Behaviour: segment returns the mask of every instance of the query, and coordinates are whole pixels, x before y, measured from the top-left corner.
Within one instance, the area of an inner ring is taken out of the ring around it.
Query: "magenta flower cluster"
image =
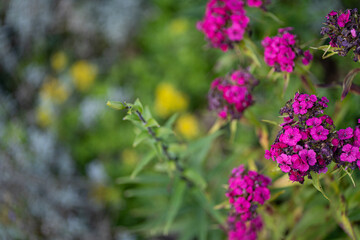
[[[234,43],[240,42],[243,38],[247,28],[250,20],[246,15],[246,12],[244,8],[245,3],[241,0],[209,0],[206,8],[205,15],[204,19],[197,24],[197,28],[204,33],[207,39],[211,44],[214,48],[219,48],[224,51],[228,51],[228,48],[232,48]],[[259,0],[247,0],[248,6],[253,7],[262,7],[269,1]]]
[[[338,142],[336,144],[337,150],[335,154],[335,161],[340,165],[344,166],[345,168],[349,167],[354,170],[356,167],[360,168],[360,154],[359,150],[360,144],[360,118],[358,124],[354,129],[350,127],[345,129],[341,129],[337,132],[338,136]]]
[[[293,29],[289,27],[278,30],[278,35],[273,37],[267,37],[261,42],[265,50],[264,53],[264,60],[269,66],[274,67],[275,71],[280,72],[280,71],[292,73],[293,72],[297,58],[302,57],[302,62],[305,66],[309,64],[313,57],[308,50],[303,52],[296,42],[296,35],[289,32]]]
[[[345,11],[341,11],[337,12],[332,10],[326,17],[326,22],[323,24],[325,25],[321,30],[321,35],[327,35],[330,39],[329,43],[332,47],[336,48],[335,51],[341,56],[345,56],[349,51],[353,49],[354,55],[354,61],[358,61],[360,54],[360,40],[359,36],[360,32],[360,25],[358,11],[355,7],[355,9],[349,9]]]
[[[226,195],[229,199],[231,207],[230,213],[228,218],[229,230],[229,240],[253,240],[257,239],[257,233],[261,230],[263,225],[261,217],[257,213],[257,208],[259,204],[262,205],[270,198],[270,191],[267,187],[271,184],[271,179],[254,171],[246,171],[243,165],[241,165],[237,168],[233,169],[232,174],[228,182],[229,186]]]
[[[285,106],[281,109],[280,114],[285,115],[284,119],[284,123],[281,124],[282,128],[279,132],[270,150],[266,150],[265,158],[274,160],[283,172],[289,174],[290,180],[304,183],[304,176],[310,176],[310,172],[323,173],[327,171],[327,166],[332,161],[338,141],[333,121],[328,115],[324,115],[323,110],[327,107],[328,99],[325,97],[319,98],[314,95],[296,93],[295,97],[287,102]]]
[[[214,110],[218,112],[218,116],[224,119],[229,117],[233,119],[240,119],[245,109],[253,104],[253,98],[251,92],[253,88],[258,84],[258,80],[257,80],[248,72],[244,70],[238,70],[233,72],[230,76],[223,78],[217,78],[212,82],[208,97],[209,105],[210,110]]]

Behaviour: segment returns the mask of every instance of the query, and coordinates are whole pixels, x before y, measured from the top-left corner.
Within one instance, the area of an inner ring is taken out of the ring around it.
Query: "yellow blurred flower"
[[[52,121],[52,117],[51,112],[49,109],[42,107],[41,107],[36,110],[36,119],[39,126],[44,127],[44,128],[49,126],[50,125]]]
[[[180,35],[184,33],[188,28],[189,23],[188,22],[186,19],[179,18],[174,20],[170,23],[170,30],[173,35]]]
[[[188,100],[186,96],[182,93],[175,89],[174,86],[168,83],[161,83],[157,86],[156,90],[155,109],[155,110],[159,116],[163,117],[167,117],[173,113],[185,110],[188,106]]]
[[[85,91],[89,89],[93,84],[97,74],[97,71],[96,67],[92,64],[86,61],[82,60],[75,62],[71,68],[71,74],[76,88],[81,91]]]
[[[58,72],[62,71],[66,66],[67,62],[67,57],[65,53],[61,51],[60,51],[51,56],[51,67]]]
[[[192,139],[198,136],[199,132],[199,125],[197,120],[196,117],[190,114],[187,114],[180,117],[179,118],[176,123],[176,130],[187,139]]]
[[[45,98],[46,98],[50,99],[59,104],[63,103],[67,98],[68,98],[69,94],[67,90],[63,84],[61,84],[59,80],[55,78],[51,77],[48,77],[43,84],[40,90],[40,94]]]

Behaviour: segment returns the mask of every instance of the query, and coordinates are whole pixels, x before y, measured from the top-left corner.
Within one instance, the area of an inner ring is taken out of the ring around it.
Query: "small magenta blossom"
[[[286,28],[280,29],[278,31],[278,35],[273,37],[266,37],[262,42],[264,49],[264,60],[269,66],[274,67],[275,71],[280,72],[293,72],[295,66],[295,62],[298,58],[302,57],[302,62],[305,66],[309,64],[313,57],[308,50],[304,52],[302,50],[296,42],[296,35],[289,32],[293,29],[290,27]]]
[[[345,129],[341,129],[338,131],[338,135],[340,140],[344,140],[349,139],[353,137],[353,134],[354,130],[350,127],[349,127]]]
[[[321,35],[330,37],[330,41],[329,43],[340,56],[346,56],[349,51],[353,50],[354,54],[354,60],[356,63],[359,59],[360,53],[360,43],[359,39],[360,27],[360,23],[358,20],[358,9],[349,9],[344,11],[340,10],[339,12],[333,11],[329,13],[326,17],[325,25],[321,30]]]
[[[350,10],[347,10],[347,12],[340,15],[338,18],[337,22],[339,27],[345,27],[345,24],[349,22],[350,12]]]
[[[360,121],[358,121],[358,125],[354,128],[349,127],[345,129],[341,129],[337,132],[339,141],[337,146],[337,150],[334,155],[335,161],[338,165],[347,168],[355,169],[357,166],[360,170],[360,149],[359,151],[360,143]]]
[[[280,115],[285,115],[282,127],[270,149],[265,151],[265,158],[274,160],[283,172],[288,174],[290,180],[302,183],[304,182],[304,177],[310,175],[310,172],[323,173],[327,171],[327,166],[333,159],[334,152],[337,151],[336,141],[338,141],[338,135],[335,130],[332,119],[328,116],[324,114],[324,110],[327,106],[328,100],[326,97],[319,98],[314,95],[296,93],[293,99],[289,100],[286,104],[280,111]]]
[[[254,171],[246,171],[244,166],[241,165],[233,170],[230,178],[229,178],[227,195],[231,207],[228,219],[229,232],[228,233],[228,238],[232,240],[246,240],[250,239],[257,240],[257,233],[263,228],[263,223],[259,214],[258,216],[257,209],[258,205],[263,205],[270,197],[270,191],[268,187],[271,183],[271,179]]]
[[[218,116],[224,119],[229,118],[236,119],[240,119],[243,113],[247,108],[253,104],[253,98],[251,92],[254,87],[258,84],[258,80],[257,80],[248,72],[244,70],[237,70],[232,73],[228,76],[224,78],[218,78],[213,81],[208,95],[209,106],[210,110],[214,110],[218,112]]]

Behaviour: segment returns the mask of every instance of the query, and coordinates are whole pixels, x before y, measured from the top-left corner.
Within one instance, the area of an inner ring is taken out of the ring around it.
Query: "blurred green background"
[[[225,126],[223,135],[215,139],[202,138],[216,121],[216,114],[208,112],[206,95],[213,79],[241,66],[246,68],[248,60],[239,58],[231,51],[225,53],[208,46],[202,33],[196,29],[196,23],[203,18],[206,0],[110,0],[106,1],[42,0],[2,0],[0,4],[0,190],[0,239],[162,239],[163,212],[167,210],[170,194],[166,172],[162,163],[152,163],[152,167],[146,168],[136,182],[123,178],[130,175],[136,165],[146,154],[147,146],[131,147],[136,133],[131,124],[122,120],[125,114],[105,107],[107,99],[132,102],[137,98],[148,106],[161,125],[173,114],[179,113],[174,128],[181,143],[194,143],[193,155],[187,161],[197,161],[208,184],[207,189],[215,205],[224,202],[224,186],[233,166],[254,161],[263,168],[274,164],[263,159],[263,150],[275,138],[277,129],[267,125],[252,127],[264,119],[279,122],[278,113],[281,106],[299,90],[306,90],[299,77],[292,76],[287,91],[283,95],[283,81],[271,79],[267,75],[270,70],[261,60],[261,65],[254,73],[261,81],[254,93],[256,103],[239,123],[233,141],[229,142],[231,126]],[[273,0],[268,8],[270,15],[258,9],[246,9],[250,19],[251,37],[259,52],[263,51],[260,41],[266,36],[275,36],[278,27],[292,26],[300,41],[306,48],[324,44],[319,33],[325,15],[332,10],[357,7],[358,1],[342,0]],[[350,56],[343,58],[335,56],[325,60],[321,59],[322,52],[313,50],[314,58],[310,78],[313,83],[335,86],[328,88],[317,88],[317,94],[327,96],[330,100],[328,114],[333,115],[338,128],[354,126],[360,115],[357,109],[360,98],[352,93],[341,103],[341,81],[349,71],[357,66]],[[223,239],[224,235],[189,198],[167,239]],[[324,204],[322,196],[314,195],[316,191],[306,186],[305,190],[289,189],[277,204],[286,211],[281,205],[292,192],[307,191],[308,197],[304,201],[313,202],[306,207],[324,215],[324,208],[314,208],[316,204]],[[327,239],[342,239],[341,231],[331,222],[330,230],[324,230],[321,236]],[[205,235],[198,236],[194,227],[198,223]],[[196,149],[197,144],[207,143],[208,149]],[[268,172],[272,177],[279,178],[279,172]],[[270,239],[280,239],[286,228],[282,232]],[[267,136],[259,142],[258,137],[265,132]],[[352,220],[359,221],[360,217],[355,212]],[[299,233],[309,226],[296,229]],[[227,210],[221,210],[225,217]]]

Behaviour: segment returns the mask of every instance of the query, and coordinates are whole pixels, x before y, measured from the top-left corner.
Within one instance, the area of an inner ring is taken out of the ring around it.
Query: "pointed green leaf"
[[[311,172],[312,182],[314,187],[320,192],[321,192],[324,197],[330,202],[331,202],[330,200],[325,193],[322,187],[320,182],[319,175],[318,173]]]
[[[107,101],[106,105],[107,103],[107,107],[108,106],[112,108],[117,110],[121,110],[126,109],[126,105],[124,103],[117,101]]]
[[[279,19],[276,15],[268,11],[265,11],[264,14],[272,19],[279,24],[283,25],[284,23],[283,21]]]
[[[337,218],[338,218],[338,222],[340,226],[348,235],[352,240],[356,240],[357,239],[355,235],[354,230],[349,219],[348,218],[346,214],[346,204],[345,199],[342,195],[340,198],[340,206],[336,208]]]
[[[210,200],[211,199],[208,199],[203,191],[198,189],[194,189],[192,192],[192,193],[198,202],[198,204],[208,212],[220,225],[224,225],[225,221],[224,217],[217,211],[215,210],[213,205]]]
[[[140,120],[138,116],[134,114],[128,114],[130,115],[126,115],[123,119],[124,120],[128,120],[134,122],[140,122]]]
[[[184,172],[184,176],[188,178],[190,180],[195,183],[195,185],[199,187],[200,189],[204,190],[206,188],[207,184],[203,177],[198,173],[192,169],[186,169]]]
[[[168,119],[164,125],[164,127],[171,128],[173,127],[173,125],[178,117],[179,115],[180,114],[176,113],[174,114]]]
[[[345,172],[349,177],[354,187],[356,187],[356,185],[354,179],[352,177],[351,173],[349,173],[342,165],[341,167],[344,172],[345,170]]]
[[[179,210],[183,200],[184,195],[186,188],[186,183],[183,181],[179,180],[175,185],[173,194],[172,194],[169,206],[166,223],[164,230],[164,234],[168,234],[170,228]]]
[[[152,116],[148,106],[145,106],[144,110],[142,114],[144,118],[146,121],[151,118],[152,118]]]
[[[135,139],[133,143],[133,147],[135,147],[146,139],[150,137],[147,131],[141,131],[135,138]]]
[[[165,138],[169,136],[170,135],[174,134],[173,130],[169,128],[165,127],[161,127],[157,129],[156,128],[157,137],[161,138]]]
[[[274,121],[264,119],[260,121],[271,124],[276,126],[280,126],[278,125],[280,124]]]
[[[145,127],[159,127],[160,126],[154,118],[149,118],[151,119],[147,120],[147,125],[146,123]]]
[[[147,155],[141,159],[141,160],[136,166],[134,170],[131,175],[131,177],[132,179],[136,177],[141,170],[153,160],[156,154],[156,153],[152,151],[153,152],[151,152]]]
[[[143,106],[139,99],[137,98],[133,106],[134,109],[137,110],[141,113],[143,112]]]
[[[341,100],[345,100],[344,99],[350,90],[351,88],[354,77],[360,72],[360,68],[355,68],[357,69],[354,69],[347,74],[343,82],[343,90],[341,98]]]

